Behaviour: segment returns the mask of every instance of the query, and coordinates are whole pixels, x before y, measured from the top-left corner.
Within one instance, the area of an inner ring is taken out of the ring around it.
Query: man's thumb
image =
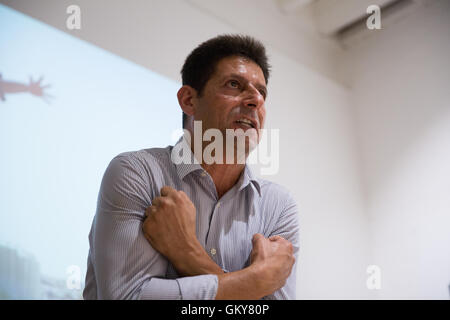
[[[253,235],[252,242],[253,246],[255,246],[255,244],[265,238],[264,237],[262,234],[258,233],[257,233]]]

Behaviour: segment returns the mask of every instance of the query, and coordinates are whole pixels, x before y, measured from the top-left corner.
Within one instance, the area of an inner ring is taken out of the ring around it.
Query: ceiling
[[[411,13],[432,0],[231,0],[183,0],[175,1],[153,0],[135,0],[131,1],[115,0],[41,0],[37,1],[21,0],[0,0],[0,2],[55,27],[151,69],[177,79],[179,75],[178,65],[164,64],[158,62],[168,60],[168,52],[174,61],[182,61],[186,52],[192,49],[192,41],[199,41],[210,35],[204,26],[210,19],[216,29],[235,30],[253,35],[285,55],[335,81],[346,84],[339,67],[341,59],[349,47],[373,34],[365,27],[366,10],[369,5],[376,4],[381,7],[383,28],[393,21]],[[74,2],[83,7],[83,22],[86,27],[76,32],[67,31],[64,18],[66,7]],[[177,43],[178,49],[173,51],[173,44],[164,38],[173,38]],[[176,25],[185,25],[184,30],[178,30]],[[158,44],[158,50],[154,50],[154,44]],[[197,23],[195,19],[203,20]]]
[[[299,34],[306,34],[317,39],[324,39],[336,41],[339,43],[343,40],[342,34],[348,33],[349,29],[367,29],[365,23],[369,15],[366,11],[370,5],[375,5],[379,6],[381,10],[383,23],[386,25],[392,21],[392,17],[395,16],[396,20],[407,15],[432,1],[430,0],[246,0],[244,5],[240,4],[242,11],[247,14],[253,10],[259,15],[263,14],[261,8],[265,11],[264,15],[268,21],[278,21],[288,26],[293,31]],[[226,2],[214,0],[207,1],[201,0],[188,0],[190,2],[231,23],[231,24],[242,25],[242,15],[236,13],[235,4],[230,4],[230,0]]]

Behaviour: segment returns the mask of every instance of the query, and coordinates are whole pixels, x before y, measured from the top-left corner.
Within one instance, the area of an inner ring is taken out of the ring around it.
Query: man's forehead
[[[216,75],[221,79],[227,78],[231,76],[239,76],[245,78],[250,78],[254,81],[259,83],[260,85],[265,86],[265,79],[264,74],[260,66],[253,61],[247,58],[243,57],[235,56],[227,57],[220,60],[216,67]]]

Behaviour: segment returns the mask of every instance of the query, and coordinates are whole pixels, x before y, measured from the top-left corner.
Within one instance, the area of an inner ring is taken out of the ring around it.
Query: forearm
[[[12,82],[2,82],[2,87],[4,92],[7,93],[8,93],[27,92],[29,89],[30,88],[26,85],[20,83]]]
[[[215,299],[218,300],[258,300],[271,292],[267,290],[264,290],[259,279],[258,272],[251,266],[238,271],[219,275],[218,276],[218,287]]]
[[[207,274],[215,274],[217,275],[225,273],[208,255],[201,245],[199,243],[195,246],[193,246],[188,249],[184,250],[183,254],[181,255],[171,257],[167,257],[171,262],[179,274],[183,276],[193,276]]]
[[[251,266],[235,272],[216,274],[207,274],[195,276],[190,276],[178,278],[174,280],[166,279],[157,279],[153,278],[141,291],[140,299],[205,299],[228,300],[255,300],[260,299],[274,291],[263,288],[264,284],[256,269]]]
[[[193,276],[209,274],[218,276],[218,287],[215,300],[225,300],[229,299],[238,300],[247,300],[260,299],[274,291],[265,286],[261,278],[261,269],[256,266],[251,266],[235,272],[225,273],[207,254],[201,246],[185,251],[182,259],[173,259],[172,263],[179,273],[183,276]]]

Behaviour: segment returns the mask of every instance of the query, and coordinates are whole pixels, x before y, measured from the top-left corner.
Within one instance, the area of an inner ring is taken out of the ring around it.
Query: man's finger
[[[262,234],[258,233],[257,233],[253,235],[252,242],[253,246],[255,246],[258,242],[259,244],[260,240],[264,239],[264,236]]]
[[[148,215],[155,212],[156,211],[156,207],[153,205],[151,206],[149,206],[145,211],[145,216],[148,217]]]
[[[276,241],[279,240],[284,239],[284,238],[278,235],[275,235],[268,238],[268,239],[272,241]]]
[[[160,197],[157,197],[153,199],[152,202],[152,206],[159,206],[161,201]]]
[[[165,186],[163,187],[162,187],[160,191],[162,197],[163,196],[167,196],[171,193],[175,192],[177,191],[173,188],[169,186]]]

